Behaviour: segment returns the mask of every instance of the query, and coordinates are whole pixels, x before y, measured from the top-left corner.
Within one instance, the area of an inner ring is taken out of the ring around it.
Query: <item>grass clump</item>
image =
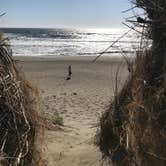
[[[57,112],[53,114],[52,119],[52,123],[55,125],[63,125],[64,124],[63,121],[63,117],[60,116],[59,113],[58,114]]]
[[[110,105],[109,109],[105,111],[100,120],[100,126],[98,134],[97,132],[96,142],[103,154],[103,159],[110,159],[114,166],[166,166],[166,116],[165,112],[166,108],[166,37],[166,0],[133,0],[135,6],[143,9],[146,14],[140,17],[136,16],[137,20],[136,20],[138,27],[144,27],[141,33],[143,41],[140,42],[140,47],[138,52],[132,69],[129,78],[119,92],[116,91],[113,101]],[[144,41],[144,36],[148,37],[152,43],[150,48],[141,44],[147,41]],[[117,81],[116,86],[117,88]]]
[[[31,166],[33,162],[36,162],[37,157],[34,155],[37,149],[36,148],[37,134],[40,129],[39,122],[41,119],[39,116],[39,97],[38,90],[29,83],[24,77],[23,73],[18,66],[13,58],[9,40],[0,33],[0,120],[0,126],[1,130],[0,135],[0,165],[3,166],[9,165],[14,166]]]

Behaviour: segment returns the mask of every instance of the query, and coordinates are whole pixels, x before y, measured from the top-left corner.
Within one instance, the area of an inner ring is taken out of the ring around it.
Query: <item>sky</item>
[[[6,15],[0,18],[0,27],[47,27],[53,28],[68,27],[72,28],[76,27],[81,28],[118,28],[122,27],[122,22],[125,15],[121,12],[131,7],[129,0],[0,0],[0,12],[6,12]]]

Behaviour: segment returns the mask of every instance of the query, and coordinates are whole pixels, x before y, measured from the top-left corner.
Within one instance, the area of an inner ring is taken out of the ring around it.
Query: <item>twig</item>
[[[123,24],[129,28],[142,35],[142,32],[139,31],[135,29],[136,26],[135,24],[135,27],[132,27],[126,24],[127,23],[121,23]],[[147,37],[144,33],[143,35]],[[137,23],[137,25],[138,25],[138,24]]]
[[[0,14],[0,17],[4,16],[6,13],[5,11],[4,13]]]
[[[156,153],[148,152],[144,152],[151,156],[160,160],[162,160],[166,161],[166,157],[162,157],[155,154]]]
[[[135,6],[131,7],[131,8],[124,11],[121,12],[124,13],[125,13],[130,11],[138,7],[136,6]]]
[[[95,58],[92,62],[92,63],[97,61],[98,57],[99,59],[104,53],[105,55],[106,50],[107,51],[112,47],[125,36],[132,30],[137,26],[135,24],[135,26],[131,28],[126,32],[122,35],[109,46]]]

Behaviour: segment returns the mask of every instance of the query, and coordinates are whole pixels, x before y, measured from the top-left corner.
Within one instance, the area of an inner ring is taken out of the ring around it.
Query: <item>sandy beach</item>
[[[128,74],[127,68],[125,62],[122,62],[123,59],[103,57],[96,62],[92,64],[93,57],[56,57],[58,58],[15,57],[28,79],[32,82],[37,85],[40,91],[42,100],[42,112],[49,122],[55,113],[58,113],[63,119],[64,126],[59,130],[50,129],[45,131],[43,136],[44,140],[42,148],[43,157],[46,161],[46,166],[99,166],[101,163],[101,154],[98,149],[94,145],[94,136],[96,132],[99,119],[103,111],[107,109],[114,94],[115,78],[117,69],[121,66],[119,71],[118,84],[119,88],[122,85]],[[70,80],[66,80],[68,71],[67,70],[70,64],[72,68],[72,76]]]

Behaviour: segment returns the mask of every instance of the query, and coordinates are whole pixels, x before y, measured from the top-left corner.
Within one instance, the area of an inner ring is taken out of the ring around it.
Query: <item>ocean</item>
[[[0,32],[4,32],[6,37],[10,38],[10,42],[13,52],[13,56],[95,56],[102,52],[122,35],[128,30],[124,29],[67,29],[59,28],[55,29],[29,28],[0,28]],[[133,55],[133,52],[139,47],[139,43],[140,39],[139,35],[135,33],[130,33],[127,35],[114,45],[114,47],[109,49],[105,55],[110,56],[121,56],[122,51],[129,55]]]

